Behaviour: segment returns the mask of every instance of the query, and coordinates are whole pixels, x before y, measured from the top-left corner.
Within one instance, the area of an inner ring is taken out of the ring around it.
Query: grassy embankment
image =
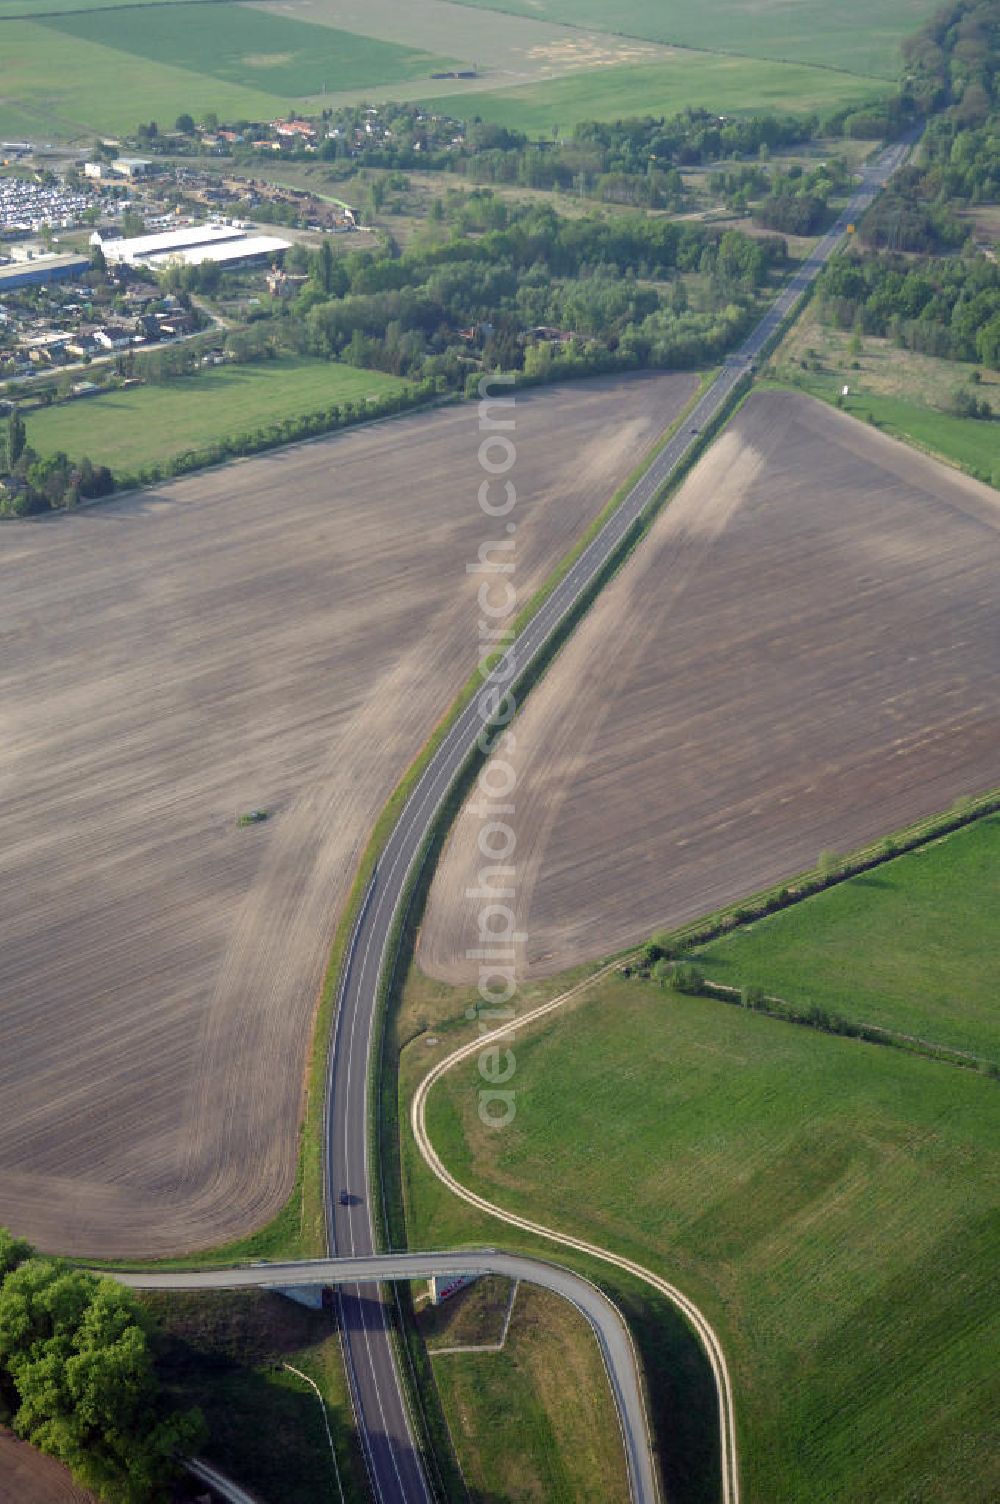
[[[478,1077],[464,1064],[435,1089],[428,1114],[432,1140],[457,1178],[505,1207],[621,1252],[675,1279],[716,1324],[733,1371],[746,1487],[750,1496],[779,1501],[883,1499],[987,1501],[1000,1483],[991,1437],[995,1399],[988,1354],[998,1341],[996,1192],[1000,1103],[996,1083],[983,1074],[793,1026],[710,1000],[677,996],[650,983],[603,982],[566,1017],[516,1042],[518,1118],[503,1134],[484,1130],[476,1112]],[[934,1025],[978,1041],[990,1006],[990,975],[965,948],[984,958],[990,900],[983,882],[1000,849],[1000,822],[993,818],[889,863],[734,937],[721,950],[752,948],[752,975],[777,993],[838,957],[848,977],[878,993],[896,1024]],[[401,1022],[403,1100],[433,1061],[466,1036],[469,994],[411,975]],[[403,1155],[408,1221],[414,1245],[459,1241],[528,1246],[531,1241],[462,1206],[429,1176],[407,1134]],[[674,1485],[679,1499],[710,1497],[706,1457],[700,1474]],[[524,991],[520,1011],[567,985],[565,978]],[[661,1435],[670,1403],[654,1381],[654,1415]],[[956,958],[953,980],[941,991],[949,954]],[[647,1312],[641,1331],[647,1343],[656,1320]]]
[[[612,8],[603,0],[459,0],[464,4],[545,20],[607,30],[660,43],[767,58],[790,59],[892,79],[899,67],[899,43],[925,20],[930,10],[926,0],[881,0],[876,7],[863,0],[843,0],[834,8],[823,0],[797,0],[793,7],[784,0],[714,0],[711,5],[692,6],[688,0],[617,0]]]
[[[417,1320],[432,1356],[434,1374],[465,1481],[475,1498],[541,1499],[568,1504],[622,1504],[629,1498],[625,1462],[612,1396],[597,1345],[585,1319],[566,1302],[548,1292],[521,1283],[516,1292],[505,1341],[501,1351],[455,1351],[456,1347],[497,1346],[503,1333],[510,1289],[507,1281],[489,1278],[479,1282],[440,1308],[423,1307]]]
[[[353,1418],[338,1338],[330,1314],[305,1309],[274,1293],[248,1292],[144,1294],[141,1298],[162,1325],[157,1364],[168,1390],[176,1390],[185,1404],[201,1406],[211,1433],[202,1455],[260,1497],[288,1504],[312,1504],[319,1498],[337,1498],[337,1483],[319,1401],[314,1391],[300,1378],[281,1367],[285,1361],[314,1380],[323,1394],[337,1454],[337,1468],[347,1501],[359,1503],[368,1497],[363,1464],[354,1436]]]
[[[42,456],[62,449],[74,460],[88,455],[95,463],[106,463],[116,472],[137,470],[230,437],[346,402],[358,403],[404,389],[405,383],[397,377],[320,359],[288,357],[252,364],[217,367],[159,385],[143,385],[36,410],[27,415],[28,441]]]
[[[811,305],[788,333],[772,359],[771,370],[776,383],[802,390],[865,420],[871,419],[884,431],[995,485],[1000,483],[1000,373],[962,363],[897,349],[890,340],[865,335],[859,352],[849,331],[836,330],[820,322]],[[947,410],[956,394],[963,390],[993,405],[994,422],[959,417]],[[981,372],[978,384],[970,381],[973,370]],[[845,385],[851,389],[846,399],[839,398]]]

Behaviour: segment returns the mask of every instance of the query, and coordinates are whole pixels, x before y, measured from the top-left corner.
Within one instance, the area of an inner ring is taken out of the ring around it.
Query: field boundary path
[[[373,1255],[379,1242],[378,1208],[372,1195],[370,1075],[382,987],[395,954],[398,931],[431,836],[446,800],[474,753],[484,725],[475,699],[459,714],[426,767],[381,852],[372,887],[356,924],[341,977],[328,1073],[324,1183],[329,1252],[357,1258]],[[845,210],[791,278],[744,344],[731,356],[675,434],[499,660],[483,687],[515,688],[545,652],[675,473],[703,441],[698,435],[718,419],[755,362],[781,328],[845,234],[906,159],[912,142],[907,140],[885,149],[862,172],[860,185]],[[397,1365],[392,1320],[375,1281],[339,1289],[338,1303],[352,1400],[373,1493],[379,1504],[425,1504],[431,1497]],[[730,1478],[727,1499],[736,1504]],[[725,1411],[728,1401],[720,1391],[720,1407]]]
[[[503,1223],[607,1263],[637,1277],[667,1298],[685,1317],[698,1336],[710,1364],[719,1401],[719,1428],[722,1504],[740,1504],[740,1490],[732,1384],[722,1345],[712,1325],[691,1299],[672,1284],[644,1266],[601,1247],[513,1214],[462,1185],[448,1170],[432,1145],[426,1124],[427,1101],[433,1085],[454,1067],[492,1045],[509,1042],[510,1035],[543,1019],[579,997],[624,963],[615,961],[534,1010],[460,1046],[430,1068],[421,1081],[411,1103],[411,1127],[422,1159],[437,1179],[459,1199]]]

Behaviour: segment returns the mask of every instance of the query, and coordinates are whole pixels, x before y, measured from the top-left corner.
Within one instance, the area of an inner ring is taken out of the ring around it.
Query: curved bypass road
[[[327,1092],[326,1177],[328,1245],[332,1253],[355,1259],[371,1257],[377,1245],[375,1211],[369,1201],[369,1145],[367,1091],[380,975],[389,956],[394,927],[437,812],[473,750],[484,726],[475,700],[457,718],[433,756],[388,839],[353,935],[341,981]],[[680,428],[498,663],[490,679],[502,690],[539,656],[560,624],[600,572],[634,522],[647,510],[696,441],[693,431],[709,425],[844,235],[905,159],[911,143],[904,142],[885,150],[866,171],[851,203],[782,292],[740,350],[731,357]],[[395,1365],[390,1316],[376,1283],[360,1279],[339,1290],[338,1301],[349,1381],[373,1493],[380,1504],[425,1504],[430,1495]],[[723,1497],[739,1504],[735,1457],[731,1457],[732,1476],[724,1480]],[[733,1429],[726,1397],[720,1390],[720,1417],[724,1433]]]

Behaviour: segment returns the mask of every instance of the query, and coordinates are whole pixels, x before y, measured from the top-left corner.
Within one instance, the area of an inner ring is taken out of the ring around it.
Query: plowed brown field
[[[678,924],[812,865],[822,849],[846,849],[1000,782],[1000,495],[805,396],[758,392],[698,467],[556,661],[515,724],[515,881],[522,975],[545,975],[637,942],[659,927]],[[433,886],[420,944],[420,963],[434,978],[472,981],[479,903],[464,898],[483,862],[475,849],[480,817],[467,808],[457,823]]]
[[[359,853],[379,809],[478,658],[478,580],[465,567],[500,526],[479,512],[478,416],[469,406],[356,431],[162,487],[154,493],[50,520],[0,527],[4,649],[0,667],[0,764],[5,859],[0,877],[0,1220],[46,1248],[96,1255],[152,1255],[207,1246],[244,1233],[276,1212],[291,1188],[309,1028],[330,940]],[[603,380],[527,396],[517,404],[518,586],[524,600],[689,396],[691,377]],[[237,830],[235,816],[257,806],[274,812],[267,824]]]
[[[0,1504],[96,1504],[95,1496],[75,1484],[69,1471],[57,1461],[39,1452],[7,1431],[0,1430]]]

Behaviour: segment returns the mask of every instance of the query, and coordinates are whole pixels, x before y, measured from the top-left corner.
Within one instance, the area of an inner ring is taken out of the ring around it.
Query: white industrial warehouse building
[[[208,261],[231,267],[271,263],[281,258],[290,246],[289,242],[274,236],[247,233],[245,229],[236,226],[206,223],[132,238],[104,239],[97,235],[91,238],[93,244],[99,244],[108,263],[142,265],[162,271],[171,265],[195,266]]]

